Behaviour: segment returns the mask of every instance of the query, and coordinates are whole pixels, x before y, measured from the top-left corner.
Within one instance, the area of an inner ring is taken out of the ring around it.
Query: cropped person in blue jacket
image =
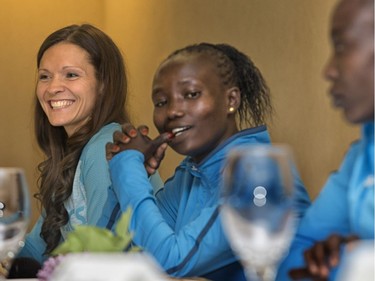
[[[108,198],[108,206],[101,221],[101,226],[113,227],[120,214],[130,206],[133,212],[129,230],[134,234],[133,242],[155,257],[168,274],[175,276],[203,276],[213,280],[245,280],[242,269],[232,251],[224,234],[220,220],[219,207],[219,190],[223,166],[227,152],[232,148],[240,145],[254,143],[270,143],[270,138],[265,125],[266,116],[272,112],[269,90],[259,70],[247,56],[230,45],[201,43],[183,48],[172,53],[158,68],[153,80],[152,99],[154,106],[154,122],[161,136],[152,141],[141,133],[124,145],[121,140],[124,135],[114,134],[114,144],[107,145],[107,156],[112,159],[110,163],[110,172],[113,183]],[[153,147],[157,146],[166,140],[170,147],[180,154],[187,156],[176,169],[174,175],[166,181],[165,186],[154,197],[143,162],[153,155]],[[297,174],[295,175],[296,191],[295,205],[301,217],[309,204],[308,195]],[[241,130],[243,124],[250,128]]]
[[[277,280],[284,280],[308,278],[310,280],[332,280],[336,278],[337,266],[340,260],[340,246],[356,237],[360,239],[374,239],[374,0],[340,0],[333,14],[331,34],[334,50],[333,55],[325,69],[325,76],[332,84],[330,92],[335,106],[341,108],[348,122],[362,125],[362,135],[361,139],[352,144],[343,161],[338,171],[332,173],[322,191],[311,206],[302,220],[294,241],[291,246],[290,253],[279,269]],[[292,268],[291,277],[287,275]]]

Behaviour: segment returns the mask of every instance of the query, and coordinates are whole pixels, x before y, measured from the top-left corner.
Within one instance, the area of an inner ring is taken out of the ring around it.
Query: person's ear
[[[226,91],[227,103],[228,110],[228,114],[235,114],[237,111],[241,103],[241,93],[238,87],[231,87]]]
[[[98,86],[98,93],[100,96],[104,94],[104,83],[100,83]]]

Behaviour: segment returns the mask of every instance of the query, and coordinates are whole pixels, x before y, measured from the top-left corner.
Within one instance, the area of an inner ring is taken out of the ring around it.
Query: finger
[[[329,265],[332,267],[337,266],[338,262],[339,264],[340,247],[343,242],[344,244],[345,239],[340,235],[334,234],[330,236],[329,236],[325,244],[327,249]]]
[[[158,137],[153,140],[152,139],[152,143],[153,147],[158,147],[162,145],[163,143],[167,143],[169,140],[170,142],[170,138],[174,135],[168,132],[166,133],[160,134]]]
[[[167,149],[168,145],[165,143],[164,143],[158,147],[156,151],[152,157],[148,159],[147,164],[154,169],[158,169],[160,165],[161,161],[162,161],[165,155],[165,150]]]
[[[317,242],[313,247],[309,249],[304,252],[304,257],[308,270],[314,275],[318,274],[320,265],[322,263],[321,261],[322,257],[324,260],[324,256],[323,243],[321,242]]]
[[[142,125],[138,127],[138,131],[144,136],[147,136],[149,132],[149,130],[148,126],[144,125]]]
[[[304,280],[306,279],[314,281],[327,281],[327,279],[326,277],[322,277],[311,274],[311,273],[308,268],[293,268],[295,269],[291,269],[288,273],[292,280],[299,280],[303,279]]]
[[[111,160],[115,153],[116,153],[120,150],[119,146],[118,146],[114,144],[109,142],[110,143],[107,143],[105,147],[106,149],[106,158],[107,160]]]
[[[120,131],[115,131],[113,134],[113,139],[115,143],[122,143],[126,144],[130,142],[131,138],[131,137]]]
[[[163,143],[163,144],[159,146],[153,156],[148,159],[146,165],[147,165],[146,168],[149,174],[149,175],[154,174],[159,167],[161,162],[163,159],[165,155],[165,151],[168,146],[167,143]]]
[[[137,135],[137,131],[133,125],[129,123],[126,123],[122,125],[122,131],[128,136],[132,138],[136,137]]]
[[[155,154],[156,152],[162,144],[168,142],[170,139],[170,133],[165,133],[158,136],[158,137],[153,140],[150,141],[150,146],[148,150],[148,157],[146,157],[147,159],[153,157],[155,157]],[[160,155],[159,154],[159,159],[160,159],[164,156]]]
[[[161,163],[154,158],[156,157],[150,157],[152,158],[148,159],[147,163],[146,163],[149,167],[153,169],[157,169],[159,167],[159,163]]]
[[[327,277],[329,273],[329,267],[327,263],[327,259],[329,254],[326,249],[326,244],[323,242],[318,242],[314,248],[313,254],[313,258],[314,258],[317,271],[312,271],[312,273],[323,278]],[[311,266],[309,269],[311,270]]]
[[[307,278],[311,278],[312,276],[310,272],[307,268],[294,268],[296,269],[291,269],[289,272],[289,276],[294,280],[298,280]]]
[[[145,166],[147,172],[149,176],[153,175],[156,171],[156,169],[148,165],[150,164],[146,163]]]
[[[166,143],[164,143],[160,145],[157,149],[154,155],[155,159],[159,162],[161,162],[164,158],[166,149],[168,148],[168,144]]]

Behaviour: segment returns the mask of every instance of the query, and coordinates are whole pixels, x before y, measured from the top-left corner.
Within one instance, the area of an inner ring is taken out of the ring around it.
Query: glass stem
[[[274,281],[275,279],[275,270],[270,266],[266,266],[264,267],[252,268],[250,267],[246,268],[245,273],[246,277],[248,281]]]

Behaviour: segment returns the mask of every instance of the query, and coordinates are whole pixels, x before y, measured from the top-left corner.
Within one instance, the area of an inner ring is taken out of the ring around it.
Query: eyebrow
[[[152,88],[151,95],[152,93],[152,97],[156,95],[161,91],[162,91],[162,88],[160,87],[154,87],[156,88]]]
[[[86,71],[84,69],[78,66],[73,66],[67,65],[69,66],[65,66],[64,65],[63,70],[67,69],[72,68],[84,71],[85,73]]]
[[[65,70],[71,68],[81,71],[85,73],[87,73],[87,71],[82,68],[78,66],[65,66],[61,69]],[[50,72],[50,70],[46,68],[38,68],[38,72],[41,71],[45,71]]]
[[[178,81],[178,84],[181,85],[189,84],[194,83],[194,85],[196,80],[197,82],[197,79],[193,78],[185,78],[184,80],[180,81]]]
[[[201,83],[200,80],[193,78],[188,78],[177,82],[178,86],[182,86],[191,84],[196,85],[200,83]],[[156,95],[157,94],[164,89],[162,88],[164,87],[157,86],[152,88],[152,95]]]

